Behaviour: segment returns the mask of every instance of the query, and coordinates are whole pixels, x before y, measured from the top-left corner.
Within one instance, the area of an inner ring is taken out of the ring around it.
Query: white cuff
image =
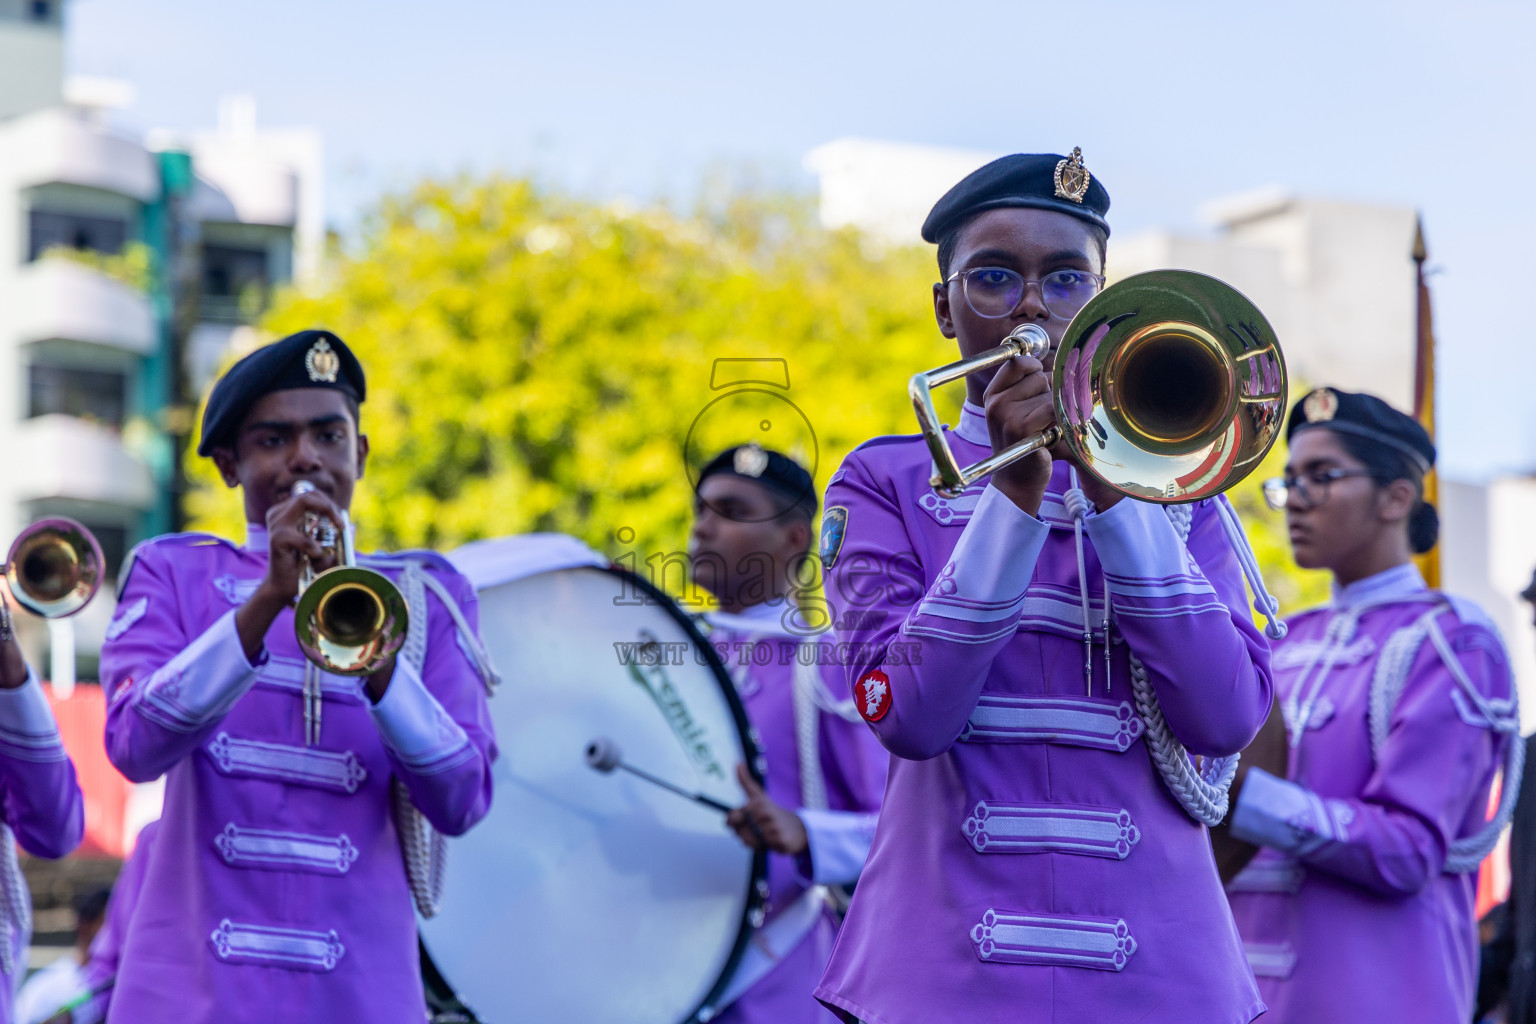
[[[370,714],[384,739],[403,763],[425,774],[448,766],[441,762],[468,747],[468,737],[425,686],[418,672],[403,659],[397,658],[389,685],[379,703],[369,705]]]
[[[37,676],[29,664],[27,679],[21,686],[10,689],[0,688],[0,730],[33,734],[49,733],[58,736],[57,724]]]
[[[65,756],[57,723],[35,672],[28,665],[28,677],[20,687],[0,690],[0,753],[28,761],[55,761]]]
[[[1024,594],[1050,530],[1045,523],[1022,510],[994,486],[985,488],[946,566],[914,610],[906,631],[913,634],[947,635],[970,642],[983,642],[1012,632],[1023,608]],[[948,620],[947,624],[921,623],[924,616]]]
[[[264,649],[255,666],[248,661],[235,622],[236,610],[231,609],[145,682],[141,708],[162,724],[176,731],[191,732],[225,715],[251,687],[267,657]]]
[[[1253,768],[1248,771],[1230,822],[1230,831],[1233,837],[1248,843],[1270,847],[1288,853],[1297,853],[1306,834],[1298,825],[1311,817],[1313,796],[1302,786],[1275,776],[1259,768]]]
[[[849,885],[857,880],[867,859],[878,818],[878,814],[844,811],[801,809],[796,812],[803,824],[807,833],[812,874],[811,883],[823,885]]]
[[[1104,512],[1084,517],[1084,528],[1105,570],[1122,577],[1163,578],[1190,574],[1190,569],[1186,547],[1161,506],[1125,497]]]

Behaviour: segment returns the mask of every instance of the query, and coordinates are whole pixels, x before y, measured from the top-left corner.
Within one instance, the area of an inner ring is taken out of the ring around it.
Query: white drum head
[[[744,945],[763,863],[726,828],[722,814],[618,770],[605,774],[587,766],[586,747],[598,738],[615,744],[625,763],[734,807],[746,800],[735,778],[736,763],[755,760],[739,703],[714,659],[701,658],[695,635],[676,618],[675,606],[631,573],[589,567],[560,569],[480,589],[481,636],[504,681],[490,702],[500,753],[493,769],[495,792],[490,814],[465,837],[450,840],[442,910],[420,925],[424,944],[447,984],[484,1024],[567,1021],[609,1024],[668,1024],[690,1019],[714,994]]]

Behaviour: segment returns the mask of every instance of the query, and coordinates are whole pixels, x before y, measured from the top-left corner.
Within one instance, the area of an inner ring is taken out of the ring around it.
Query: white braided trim
[[[797,751],[799,760],[802,806],[808,809],[822,810],[828,807],[825,781],[819,750],[819,710],[815,700],[813,687],[820,687],[815,665],[805,665],[797,656],[793,669],[792,697]]]
[[[391,783],[391,795],[394,817],[409,885],[418,912],[425,918],[434,917],[440,907],[445,876],[446,842],[412,803],[408,788],[396,777]],[[399,656],[420,674],[425,662],[428,630],[425,588],[428,576],[417,562],[409,562],[402,575],[399,583],[409,611],[407,634]],[[443,597],[445,605],[452,606],[452,602]]]
[[[1137,709],[1145,727],[1144,738],[1149,753],[1165,785],[1183,809],[1193,818],[1209,827],[1217,825],[1225,818],[1229,805],[1229,792],[1240,758],[1237,753],[1223,758],[1207,759],[1203,769],[1197,769],[1186,748],[1173,734],[1167,722],[1146,668],[1134,652],[1127,650],[1133,694]],[[1164,505],[1164,509],[1181,542],[1186,543],[1193,522],[1193,510],[1187,505]],[[1075,486],[1064,494],[1064,503],[1079,530],[1090,506],[1084,493]],[[1086,583],[1082,555],[1079,549],[1080,584],[1086,599]],[[1106,629],[1105,645],[1111,641]]]
[[[19,865],[15,835],[8,824],[0,822],[0,896],[5,903],[0,909],[0,969],[14,981],[18,962],[13,942],[18,937],[24,952],[30,940],[32,925],[30,895]]]
[[[1164,783],[1177,801],[1190,816],[1209,827],[1219,824],[1226,816],[1229,806],[1229,792],[1240,758],[1239,754],[1205,760],[1204,768],[1197,769],[1186,748],[1173,734],[1164,716],[1146,668],[1134,653],[1128,652],[1133,693],[1138,712],[1145,726],[1144,741]]]
[[[1485,719],[1492,731],[1507,738],[1499,804],[1492,819],[1474,834],[1454,840],[1448,847],[1444,873],[1457,874],[1475,871],[1495,846],[1512,817],[1524,769],[1525,747],[1519,735],[1518,694],[1513,689],[1509,701],[1491,701],[1482,695],[1467,676],[1436,621],[1445,606],[1439,604],[1411,624],[1394,632],[1384,645],[1372,677],[1368,711],[1373,760],[1377,764],[1390,730],[1392,714],[1408,681],[1408,673],[1424,640],[1430,638],[1439,658],[1462,693]]]

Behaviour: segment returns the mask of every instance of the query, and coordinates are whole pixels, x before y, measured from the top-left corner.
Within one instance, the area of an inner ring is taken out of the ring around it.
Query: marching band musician
[[[945,500],[930,488],[931,456],[920,436],[876,438],[852,452],[829,482],[821,548],[840,637],[856,652],[846,674],[861,713],[891,755],[889,783],[867,865],[816,996],[846,1020],[880,1024],[1059,1021],[1247,1022],[1264,1011],[1227,907],[1202,824],[1219,819],[1220,783],[1201,776],[1188,755],[1225,758],[1254,737],[1271,705],[1268,643],[1250,619],[1224,497],[1171,509],[1127,499],[1044,449]],[[924,240],[937,243],[941,279],[932,292],[938,326],[968,356],[993,348],[1023,322],[1037,323],[1059,346],[1066,325],[1103,283],[1109,195],[1074,154],[1012,155],[977,169],[938,201],[923,227]],[[968,399],[950,441],[962,463],[977,461],[1053,423],[1046,363],[1023,356],[968,381]]]
[[[1429,589],[1410,557],[1434,547],[1439,522],[1421,487],[1437,453],[1420,424],[1373,396],[1320,388],[1295,404],[1288,423],[1289,452],[1284,478],[1265,483],[1270,504],[1285,509],[1295,560],[1302,568],[1330,570],[1335,580],[1331,603],[1290,619],[1291,631],[1274,653],[1277,695],[1289,739],[1288,777],[1240,767],[1230,827],[1233,836],[1264,848],[1229,885],[1232,907],[1263,996],[1276,1022],[1335,1020],[1460,1023],[1471,1018],[1478,966],[1474,909],[1476,869],[1507,820],[1523,760],[1510,664],[1496,629],[1476,604]],[[1486,823],[1490,785],[1506,757],[1503,813]]]
[[[726,993],[717,1021],[733,1024],[790,1024],[830,1020],[811,995],[827,962],[835,932],[825,887],[853,885],[862,869],[876,822],[887,759],[847,702],[832,697],[843,690],[842,671],[809,634],[816,629],[790,595],[811,554],[816,500],[812,476],[794,460],[754,444],[724,450],[699,472],[689,553],[696,581],[714,594],[721,610],[711,616],[710,641],[729,668],[766,762],[765,785],[759,785],[742,765],[736,771],[749,799],[726,819],[745,845],[769,851],[769,902],[766,922],[756,930]]]
[[[398,655],[362,680],[318,671],[301,656],[291,612],[305,559],[319,572],[334,563],[334,553],[316,540],[316,516],[341,528],[370,451],[357,416],[366,391],[362,367],[339,337],[310,329],[243,357],[214,387],[205,413],[198,452],[214,460],[227,486],[241,488],[248,530],[244,544],[200,534],[169,535],[140,545],[123,574],[118,610],[102,653],[102,681],[109,699],[105,746],[113,763],[132,781],[167,776],[162,824],[144,868],[143,892],[123,943],[108,1018],[112,1022],[366,1021],[420,1024],[425,1011],[412,898],[423,900],[412,812],[446,835],[463,834],[488,812],[495,745],[482,681],[489,673],[476,637],[477,601],[469,583],[438,555],[415,551],[360,560],[399,583],[410,606],[411,631]],[[295,494],[301,480],[315,489]]]
[[[15,853],[17,844],[34,856],[57,859],[77,848],[84,834],[84,804],[73,765],[63,745],[58,726],[38,678],[27,665],[12,630],[11,617],[4,597],[0,597],[0,810],[0,955],[0,1024],[12,1021],[14,996],[26,972],[28,947],[31,939],[31,899]]]

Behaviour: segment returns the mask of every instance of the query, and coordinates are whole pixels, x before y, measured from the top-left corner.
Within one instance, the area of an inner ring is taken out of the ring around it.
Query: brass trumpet
[[[1130,497],[1165,504],[1193,502],[1228,489],[1257,467],[1280,433],[1286,410],[1287,380],[1284,359],[1272,328],[1257,307],[1233,288],[1204,274],[1169,270],[1139,274],[1112,285],[1086,303],[1067,327],[1051,370],[1055,425],[971,466],[961,467],[947,441],[933,403],[930,389],[998,365],[1021,353],[1041,358],[1051,351],[1047,333],[1035,323],[1019,326],[997,349],[912,377],[908,392],[936,468],[930,485],[945,497],[956,497],[971,483],[1041,448],[1064,444],[1082,470]]]
[[[344,514],[340,525],[309,513],[306,524],[308,531],[324,547],[337,554],[339,565],[315,575],[306,557],[301,570],[295,620],[296,640],[307,658],[319,668],[338,675],[365,676],[377,671],[404,644],[409,618],[407,603],[397,586],[380,572],[357,566],[349,524]],[[315,490],[310,481],[299,481],[292,490],[295,495]]]
[[[62,517],[51,517],[36,521],[24,529],[11,546],[5,566],[5,575],[11,594],[22,607],[39,616],[52,619],[75,615],[89,603],[100,587],[103,569],[103,556],[98,541],[88,529],[74,520]],[[0,618],[4,617],[3,603],[0,603]]]

